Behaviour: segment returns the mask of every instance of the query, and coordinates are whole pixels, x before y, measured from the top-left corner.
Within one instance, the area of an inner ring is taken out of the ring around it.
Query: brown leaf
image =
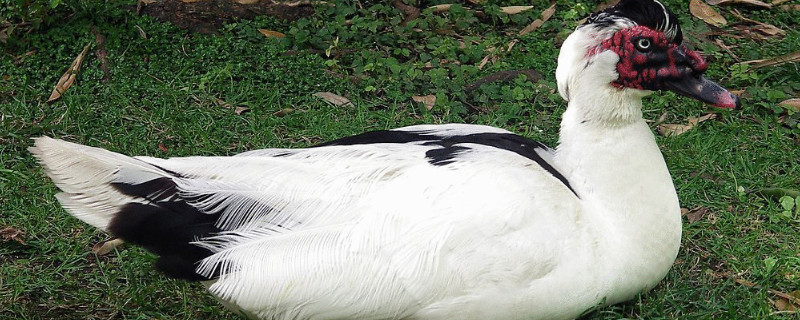
[[[273,113],[272,115],[278,117],[282,117],[294,112],[294,109],[290,108],[284,108]]]
[[[47,101],[48,102],[52,102],[60,98],[65,91],[73,84],[80,69],[80,67],[91,45],[91,42],[88,42],[82,51],[75,59],[65,73],[62,75]]]
[[[326,101],[338,107],[345,106],[353,106],[350,100],[344,97],[328,92],[318,92],[313,94],[313,96],[324,99]]]
[[[461,65],[461,61],[455,60],[451,61],[446,59],[439,59],[438,63],[439,64],[435,66],[431,61],[426,62],[421,68],[424,72],[431,69],[437,66],[442,66],[448,64]]]
[[[14,241],[18,243],[24,245],[28,244],[23,240],[24,232],[16,229],[12,227],[7,227],[0,230],[0,237],[5,241]]]
[[[13,63],[16,65],[18,65],[22,63],[27,57],[32,56],[32,55],[37,53],[37,50],[32,50],[20,55],[13,58]]]
[[[448,11],[452,5],[453,4],[438,4],[440,5],[435,5],[427,8],[427,10],[431,10],[435,13],[439,13]]]
[[[663,112],[656,121],[655,123],[658,124],[660,124],[664,122],[668,116],[668,112]]]
[[[141,38],[147,41],[148,37],[146,33],[140,26],[136,25],[137,30],[140,37]]]
[[[242,114],[250,111],[250,108],[245,106],[238,106],[234,107],[234,106],[221,99],[215,97],[211,97],[216,105],[226,109],[233,109],[235,114],[237,115],[241,115]]]
[[[237,106],[236,108],[235,106],[234,113],[237,115],[241,115],[245,113],[250,111],[250,108],[245,106]]]
[[[416,96],[412,96],[412,100],[416,102],[424,104],[424,105],[427,110],[431,110],[435,104],[436,100],[436,96],[434,95],[418,96],[414,95]]]
[[[554,1],[551,6],[543,11],[541,14],[541,18],[537,19],[527,26],[520,31],[519,34],[521,36],[529,33],[534,31],[543,25],[543,23],[550,19],[555,12],[555,7],[556,3]]]
[[[691,117],[687,118],[687,123],[693,126],[701,122],[711,119],[715,119],[717,116],[717,114],[711,113],[707,114],[706,114],[699,117]]]
[[[756,69],[764,67],[769,66],[779,65],[792,62],[796,62],[800,61],[800,51],[795,52],[776,57],[765,59],[761,59],[742,62],[739,64],[751,64],[750,69]]]
[[[158,147],[162,152],[168,152],[168,149],[164,144],[160,143],[159,142]]]
[[[516,14],[527,11],[533,9],[533,6],[507,6],[505,7],[501,7],[500,10],[504,13],[511,15]]]
[[[693,126],[686,125],[680,124],[662,124],[657,126],[657,131],[663,136],[670,137],[679,135],[684,133],[690,130]]]
[[[404,17],[401,25],[405,26],[408,22],[413,20],[419,17],[421,13],[419,9],[413,6],[405,4],[402,0],[393,0],[392,5],[396,8],[401,11],[401,12]]]
[[[771,24],[765,23],[759,21],[753,20],[743,16],[739,11],[734,9],[731,13],[746,23],[752,26],[742,25],[734,26],[738,29],[756,39],[763,40],[767,37],[781,36],[785,35],[785,31]]]
[[[734,5],[739,4],[750,5],[770,9],[772,8],[772,5],[761,1],[755,0],[706,0],[707,3],[713,5]]]
[[[283,33],[271,30],[265,29],[258,29],[259,32],[268,38],[283,38],[286,36]]]
[[[481,61],[478,66],[477,65],[478,70],[482,70],[483,68],[488,62],[494,54],[490,54],[486,56],[481,60]]]
[[[796,111],[800,112],[800,98],[792,98],[783,101],[779,103],[780,106],[784,106],[785,107],[794,109]]]
[[[691,14],[696,17],[702,20],[711,25],[718,27],[722,27],[728,24],[723,16],[713,8],[707,4],[702,0],[691,0],[689,7]]]
[[[780,9],[784,11],[800,11],[800,4],[796,4],[794,5],[784,5],[780,6]]]
[[[508,44],[505,50],[505,52],[510,52],[512,49],[519,41],[518,39],[512,39]]]
[[[796,306],[800,306],[800,291],[794,291],[788,294],[783,292],[772,289],[767,289],[767,291],[779,297]],[[734,278],[735,282],[748,287],[755,288],[760,288],[760,286],[754,283],[744,279],[740,278]]]
[[[660,134],[667,137],[680,135],[690,130],[698,124],[704,121],[711,119],[716,118],[716,114],[711,113],[698,117],[691,117],[687,118],[687,124],[662,124],[657,126],[656,129]]]
[[[800,307],[793,305],[788,299],[784,298],[779,298],[773,302],[777,310],[782,311],[786,311],[790,312],[800,310]]]
[[[796,311],[800,311],[800,291],[794,291],[787,294],[781,295],[777,295],[781,297],[774,302],[775,307],[780,311],[790,311],[788,312]]]
[[[715,43],[721,48],[724,50],[731,56],[738,61],[741,61],[739,57],[731,50],[731,47],[726,45],[722,40],[723,39],[716,38],[718,39],[714,39],[714,43]],[[737,94],[738,97],[741,94]]]
[[[244,5],[249,5],[254,4],[259,2],[261,0],[235,0],[236,3]]]
[[[92,252],[98,255],[102,256],[107,254],[124,243],[123,239],[115,238],[110,240],[102,242],[95,244],[92,248]]]
[[[693,209],[686,213],[686,216],[689,223],[694,223],[701,220],[709,211],[709,209],[702,207],[698,207]]]

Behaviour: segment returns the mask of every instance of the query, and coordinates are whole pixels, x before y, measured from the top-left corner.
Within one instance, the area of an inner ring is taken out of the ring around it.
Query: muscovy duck
[[[133,157],[45,137],[38,138],[30,149],[62,192],[55,196],[70,214],[129,243],[139,245],[159,256],[155,267],[170,277],[200,281],[225,305],[257,319],[373,319],[396,318],[441,319],[570,319],[598,306],[622,302],[654,287],[667,274],[677,255],[681,234],[679,203],[671,177],[651,131],[641,116],[642,98],[656,90],[669,90],[721,107],[737,107],[738,97],[702,76],[708,65],[697,52],[686,49],[676,17],[657,0],[627,0],[593,15],[566,39],[560,52],[556,74],[560,95],[569,102],[561,124],[559,145],[555,150],[500,128],[466,124],[421,125],[361,134],[302,149],[268,149],[252,151],[230,157],[196,157],[174,158]]]

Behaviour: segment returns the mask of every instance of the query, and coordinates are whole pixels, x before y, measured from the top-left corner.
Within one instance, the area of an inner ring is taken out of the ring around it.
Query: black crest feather
[[[622,0],[617,5],[605,9],[590,16],[585,25],[595,25],[602,28],[613,25],[620,19],[626,19],[631,21],[637,25],[645,26],[649,28],[663,32],[674,43],[681,44],[683,40],[682,32],[678,20],[673,13],[657,0]]]

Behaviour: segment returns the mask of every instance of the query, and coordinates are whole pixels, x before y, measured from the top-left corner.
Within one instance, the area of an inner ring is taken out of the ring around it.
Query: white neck
[[[580,86],[570,93],[571,100],[562,120],[559,145],[556,150],[554,162],[560,171],[564,174],[587,208],[586,212],[594,216],[586,217],[596,228],[597,232],[603,234],[601,246],[616,255],[607,259],[606,271],[610,288],[614,295],[607,297],[609,303],[621,301],[653,286],[666,274],[675,258],[680,243],[681,223],[679,204],[669,172],[651,131],[641,116],[641,92],[623,92],[609,85],[604,88],[595,87],[591,90],[579,90],[589,86]]]

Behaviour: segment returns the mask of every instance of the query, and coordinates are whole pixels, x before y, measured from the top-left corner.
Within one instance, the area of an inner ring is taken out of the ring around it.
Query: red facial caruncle
[[[689,50],[682,44],[672,43],[662,32],[656,31],[644,26],[634,26],[616,32],[609,38],[602,41],[596,49],[589,51],[591,55],[608,50],[615,52],[620,58],[617,67],[618,79],[611,84],[618,88],[631,88],[649,90],[657,90],[666,89],[663,82],[690,76],[696,76],[705,72],[708,66],[704,60],[697,52]]]

